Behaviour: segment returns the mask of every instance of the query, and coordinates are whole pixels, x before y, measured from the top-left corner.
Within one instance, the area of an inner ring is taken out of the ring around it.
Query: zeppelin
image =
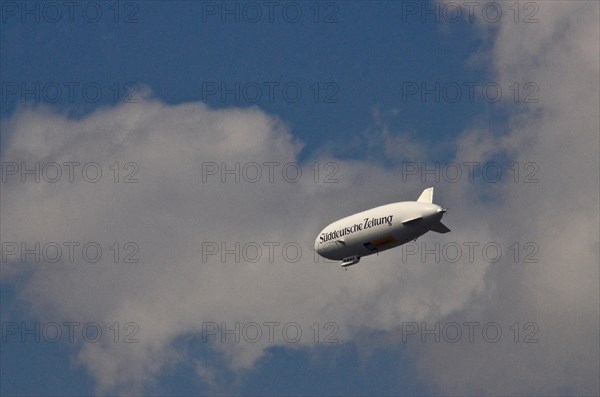
[[[361,257],[384,251],[401,245],[416,239],[429,231],[440,233],[446,233],[451,231],[440,221],[447,210],[433,203],[433,187],[424,190],[416,201],[398,202],[377,207],[344,218],[332,223],[320,232],[315,242],[315,249],[318,254],[325,258],[333,260],[340,260],[344,269],[359,262]]]

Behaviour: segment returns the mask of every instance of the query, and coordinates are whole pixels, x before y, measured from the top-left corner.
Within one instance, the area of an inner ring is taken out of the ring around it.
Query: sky
[[[0,395],[599,395],[599,301],[600,6],[594,1],[468,2],[310,1],[244,2],[230,1],[2,2],[0,17]],[[443,220],[452,233],[429,233],[407,245],[365,258],[345,271],[311,251],[318,232],[338,218],[383,204],[414,200],[427,187],[435,187],[434,202],[449,209]]]

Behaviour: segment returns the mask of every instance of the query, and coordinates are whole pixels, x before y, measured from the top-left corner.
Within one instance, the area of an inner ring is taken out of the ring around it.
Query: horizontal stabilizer
[[[433,231],[440,233],[447,233],[451,231],[450,229],[440,222],[439,222],[433,226],[430,230]]]
[[[417,200],[417,202],[426,203],[432,203],[433,201],[433,187],[431,187],[429,188],[424,190],[421,194]]]
[[[423,219],[422,216],[420,216],[412,218],[402,221],[403,224],[408,224],[416,222]]]

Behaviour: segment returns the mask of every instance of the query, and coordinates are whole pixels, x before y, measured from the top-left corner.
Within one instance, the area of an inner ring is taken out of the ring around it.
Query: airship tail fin
[[[451,231],[449,228],[442,223],[441,222],[437,222],[433,227],[432,226],[430,230],[439,233],[447,233]]]
[[[417,200],[417,202],[426,203],[432,203],[433,201],[433,192],[434,188],[430,186],[430,188],[424,190],[421,194]]]

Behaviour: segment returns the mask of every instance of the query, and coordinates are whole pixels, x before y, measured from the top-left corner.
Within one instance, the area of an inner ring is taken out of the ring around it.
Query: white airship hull
[[[358,263],[361,257],[384,251],[416,239],[431,230],[442,233],[450,231],[440,222],[446,210],[437,205],[431,203],[433,188],[425,190],[417,202],[401,202],[384,205],[346,217],[330,224],[320,232],[315,242],[315,248],[318,254],[328,259],[342,261],[342,268]]]

